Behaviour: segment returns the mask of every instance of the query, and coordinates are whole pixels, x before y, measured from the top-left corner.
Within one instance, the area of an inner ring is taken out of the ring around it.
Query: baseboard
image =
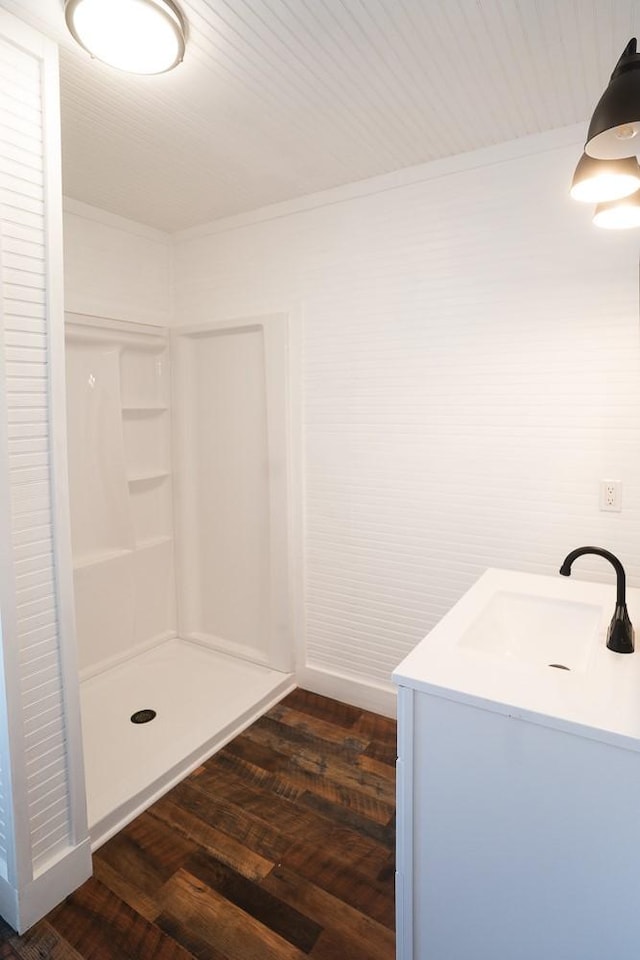
[[[306,665],[296,669],[297,684],[304,689],[392,718],[396,717],[396,691],[393,684],[377,683],[334,672],[315,666]]]
[[[84,883],[92,874],[92,866],[90,844],[88,838],[80,844],[61,853],[21,890],[17,891],[4,879],[0,879],[0,914],[18,933],[22,934],[48,913],[67,896]]]

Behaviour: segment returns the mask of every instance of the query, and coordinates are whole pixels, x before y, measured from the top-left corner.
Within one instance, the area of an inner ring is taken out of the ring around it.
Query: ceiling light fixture
[[[583,154],[575,170],[570,194],[577,201],[595,203],[617,200],[629,195],[640,189],[640,167],[635,157],[618,160],[598,160]]]
[[[624,50],[614,69],[607,87],[595,108],[589,127],[585,151],[589,156],[599,159],[617,159],[634,156],[640,152],[640,56],[637,52],[637,39],[632,37]]]
[[[78,43],[95,58],[123,71],[139,74],[157,74],[170,70],[182,61],[185,49],[185,24],[181,13],[172,0],[65,0],[65,16],[68,28]]]
[[[640,227],[640,190],[635,193],[621,200],[608,203],[602,203],[597,206],[593,220],[594,224],[604,229],[628,229]]]

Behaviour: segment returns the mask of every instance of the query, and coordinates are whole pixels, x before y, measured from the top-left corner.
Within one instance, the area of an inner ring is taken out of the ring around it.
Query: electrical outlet
[[[622,505],[622,485],[621,481],[613,480],[602,480],[600,486],[600,510],[612,512],[620,512]]]

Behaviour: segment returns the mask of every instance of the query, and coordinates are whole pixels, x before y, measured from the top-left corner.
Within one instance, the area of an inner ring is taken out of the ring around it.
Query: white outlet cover
[[[620,512],[622,507],[622,483],[618,480],[602,480],[600,486],[600,510],[608,512]]]

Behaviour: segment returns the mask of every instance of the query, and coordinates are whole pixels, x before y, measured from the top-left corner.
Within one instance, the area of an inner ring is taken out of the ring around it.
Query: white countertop
[[[627,589],[627,604],[630,618],[636,630],[636,653],[618,655],[606,648],[606,632],[615,608],[616,585],[582,581],[574,578],[549,577],[490,568],[400,664],[392,675],[396,684],[489,710],[640,752],[640,589]],[[482,611],[499,590],[551,600],[571,601],[601,608],[600,623],[595,635],[585,637],[586,653],[579,670],[552,669],[548,665],[509,659],[459,643]]]

